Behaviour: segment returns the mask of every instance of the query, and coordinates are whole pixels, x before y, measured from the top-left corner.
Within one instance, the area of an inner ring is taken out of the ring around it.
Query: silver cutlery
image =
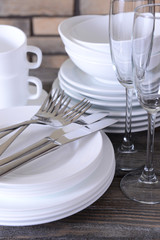
[[[69,109],[67,111],[66,109],[70,100],[68,97],[64,98],[64,93],[62,93],[58,92],[58,94],[55,98],[55,93],[53,97],[52,98],[50,93],[49,96],[52,100],[49,100],[49,105],[48,102],[48,96],[39,111],[31,118],[31,120],[24,122],[20,124],[28,124],[23,126],[20,129],[6,141],[2,144],[0,146],[0,155],[4,152],[17,137],[26,129],[29,124],[36,123],[41,123],[48,125],[52,125],[54,128],[63,126],[75,121],[84,113],[86,112],[91,105],[88,101],[84,99],[79,102]],[[67,104],[63,105],[66,101],[67,98],[67,103]],[[60,98],[57,103],[56,103],[58,98]],[[63,98],[64,100],[62,103]],[[13,125],[16,126],[18,125]]]
[[[99,112],[101,113],[94,113],[90,115],[86,116],[81,115],[81,119],[78,119],[70,128],[70,125],[65,125],[61,128],[63,129],[54,130],[53,135],[54,133],[54,138],[56,139],[60,136],[70,131],[71,129],[73,132],[74,128],[75,130],[81,128],[81,126],[88,126],[88,125],[99,121],[103,119],[105,119],[108,114],[109,113],[102,112],[104,113]],[[116,122],[118,120],[112,119],[108,119],[108,125],[110,125]],[[36,148],[36,144],[33,144],[33,145],[29,147],[29,151],[31,151],[35,149]],[[8,159],[7,162],[3,159],[0,160],[0,166],[8,162],[9,160],[9,158],[6,159]],[[43,140],[41,141],[42,145],[44,143]],[[25,148],[25,153],[27,150],[27,148]],[[38,144],[40,143],[39,141]]]
[[[81,125],[74,123],[68,125],[54,131],[50,136],[45,138],[15,154],[6,158],[0,160],[1,164],[0,171],[0,175],[1,175],[27,162],[27,161],[36,159],[36,158],[56,149],[65,144],[72,142],[90,134],[106,127],[110,125],[115,123],[117,121],[114,119],[105,119],[107,118],[100,120],[91,124],[85,125]]]

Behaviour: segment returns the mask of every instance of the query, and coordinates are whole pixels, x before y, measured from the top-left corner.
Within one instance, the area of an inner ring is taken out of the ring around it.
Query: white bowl
[[[62,40],[62,41],[67,48],[71,49],[71,51],[78,55],[79,55],[83,58],[85,58],[87,57],[93,60],[94,61],[98,61],[102,62],[106,60],[106,55],[110,55],[110,50],[105,52],[106,51],[102,52],[91,49],[81,45],[74,41],[70,34],[71,30],[76,24],[81,23],[86,20],[93,19],[96,17],[101,17],[97,15],[83,15],[79,16],[75,16],[67,19],[61,22],[61,23],[58,27],[58,31]]]
[[[109,16],[107,15],[103,16],[100,16],[94,17],[90,19],[85,20],[79,23],[74,25],[71,30],[70,33],[71,36],[74,41],[83,46],[97,51],[105,52],[109,53],[110,52],[109,39]]]
[[[65,48],[66,51],[70,58],[77,67],[78,67],[84,72],[96,78],[103,79],[113,79],[115,82],[116,77],[115,72],[114,73],[112,62],[108,63],[106,62],[108,61],[100,62],[94,61],[90,61],[86,58],[84,58],[79,55],[77,55],[69,49],[67,48]]]

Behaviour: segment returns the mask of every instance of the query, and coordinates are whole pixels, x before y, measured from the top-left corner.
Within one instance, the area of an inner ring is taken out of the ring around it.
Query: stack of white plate
[[[125,113],[126,103],[125,88],[118,82],[112,64],[109,42],[108,31],[109,16],[86,15],[84,16],[78,16],[69,18],[61,23],[58,29],[66,50],[70,58],[63,63],[58,74],[58,79],[53,83],[53,88],[59,87],[62,89],[73,99],[72,104],[85,97],[92,103],[92,108],[90,108],[90,112],[97,111],[107,111],[110,113],[109,117],[118,119],[118,122],[106,129],[106,132],[123,133],[125,125]],[[145,130],[148,128],[147,113],[140,105],[134,93],[133,100],[132,129],[133,132],[137,132]],[[158,115],[156,126],[160,126],[160,115]],[[128,19],[132,19],[133,15],[127,15]],[[126,26],[126,32],[128,30]]]
[[[76,102],[86,97],[90,101],[92,105],[88,112],[103,111],[109,111],[109,117],[119,119],[114,125],[110,126],[105,129],[106,132],[120,133],[124,133],[125,119],[125,88],[120,85],[118,81],[113,82],[108,79],[106,83],[104,83],[85,73],[78,68],[69,58],[62,65],[58,74],[58,77],[53,84],[53,88],[60,88],[64,90],[66,94],[72,98],[72,106]],[[132,126],[132,131],[135,132],[146,130],[148,125],[148,120],[146,111],[140,106],[134,94],[133,101]],[[160,126],[160,117],[158,114],[156,126]]]
[[[38,224],[58,220],[76,213],[90,205],[103,195],[110,185],[113,179],[115,171],[115,160],[113,147],[108,137],[103,132],[99,131],[62,147],[22,166],[7,174],[0,177],[0,225],[17,226],[22,226]],[[10,155],[19,150],[49,135],[53,132],[53,128],[48,126],[34,125],[30,125],[23,134],[21,134],[4,155],[4,157]],[[23,121],[32,117],[37,111],[39,107],[28,106],[2,110],[1,111],[0,127],[2,127]]]

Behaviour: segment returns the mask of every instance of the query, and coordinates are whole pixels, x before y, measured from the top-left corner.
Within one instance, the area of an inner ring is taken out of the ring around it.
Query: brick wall
[[[62,21],[67,18],[75,15],[94,14],[105,14],[109,11],[110,0],[0,0],[0,24],[7,24],[19,27],[21,29],[25,32],[28,38],[28,44],[40,47],[43,53],[43,59],[41,67],[48,68],[59,68],[62,63],[67,57],[64,48],[63,44],[60,38],[57,30],[58,24]]]

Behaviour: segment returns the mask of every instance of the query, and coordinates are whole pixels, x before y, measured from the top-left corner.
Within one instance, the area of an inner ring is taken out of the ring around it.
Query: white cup
[[[27,43],[27,38],[24,32],[21,30],[15,27],[6,25],[0,25],[0,72],[0,76],[4,76],[6,77],[12,75],[16,75],[18,71],[20,71],[28,69],[34,69],[39,67],[41,63],[42,59],[42,53],[40,49],[34,46],[28,46]],[[27,52],[34,53],[37,57],[37,61],[32,63],[27,60]]]
[[[27,73],[22,73],[15,76],[4,78],[0,77],[0,109],[16,106],[22,106],[26,105],[28,100],[40,98],[39,97],[42,91],[42,85],[41,81],[37,78],[36,77],[28,76]],[[31,83],[36,86],[36,93],[32,94],[29,91],[29,83]]]
[[[24,32],[16,27],[5,25],[0,25],[0,108],[15,106],[20,105],[25,105],[29,99],[38,99],[42,91],[42,84],[40,79],[33,77],[29,77],[29,69],[34,69],[39,67],[42,61],[42,53],[40,49],[34,46],[27,46],[27,38]],[[36,87],[37,90],[35,95],[30,95],[28,88],[29,83],[33,83]],[[29,62],[27,55],[28,52],[36,55],[37,57],[35,62]]]

